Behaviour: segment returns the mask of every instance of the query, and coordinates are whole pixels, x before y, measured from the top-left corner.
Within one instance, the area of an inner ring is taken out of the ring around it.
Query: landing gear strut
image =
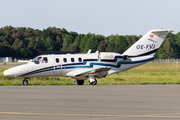
[[[23,85],[26,86],[28,85],[28,80],[25,78],[22,82]]]

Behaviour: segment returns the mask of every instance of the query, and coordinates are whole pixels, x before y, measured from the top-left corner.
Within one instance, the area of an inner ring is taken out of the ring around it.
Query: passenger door
[[[60,57],[54,57],[54,74],[61,74],[62,72],[62,61]]]

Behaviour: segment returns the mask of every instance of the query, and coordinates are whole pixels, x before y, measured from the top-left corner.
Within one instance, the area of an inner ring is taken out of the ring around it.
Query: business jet
[[[47,55],[40,55],[31,60],[29,63],[18,66],[5,70],[4,73],[5,76],[14,77],[23,77],[25,78],[22,83],[24,85],[28,85],[28,78],[33,77],[41,77],[58,76],[69,77],[73,78],[78,85],[82,85],[84,84],[84,80],[88,80],[91,85],[96,85],[97,83],[96,77],[97,78],[103,78],[109,75],[121,72],[135,67],[146,63],[155,59],[154,56],[155,53],[158,49],[167,35],[169,33],[173,32],[172,30],[168,29],[159,29],[155,30],[152,30],[148,32],[134,44],[122,54],[111,52],[100,52],[96,51],[95,53],[91,53],[91,50],[88,51],[87,54],[61,54],[57,55],[53,54]]]

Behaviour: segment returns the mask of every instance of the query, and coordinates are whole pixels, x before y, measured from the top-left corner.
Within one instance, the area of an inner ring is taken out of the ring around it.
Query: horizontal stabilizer
[[[164,29],[166,30],[162,29],[160,30],[153,30],[150,32],[155,33],[161,33],[166,32],[168,33],[175,32],[169,29]]]

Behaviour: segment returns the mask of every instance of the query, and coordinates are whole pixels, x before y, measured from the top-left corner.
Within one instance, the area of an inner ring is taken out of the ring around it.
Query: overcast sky
[[[100,34],[106,36],[113,34],[126,35],[144,35],[148,31],[152,29],[169,28],[175,31],[174,33],[180,32],[180,0],[0,0],[0,27],[4,27],[10,25],[14,27],[30,27],[34,29],[38,29],[42,30],[49,27],[64,28],[68,31],[73,31],[84,34],[91,33]]]

